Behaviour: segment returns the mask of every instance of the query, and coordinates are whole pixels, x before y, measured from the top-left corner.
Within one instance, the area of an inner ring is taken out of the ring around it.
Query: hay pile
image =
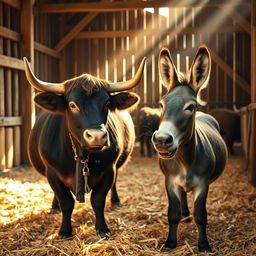
[[[53,194],[45,179],[30,168],[22,168],[18,171],[4,173],[0,179],[0,255],[38,256],[45,255],[139,255],[149,256],[154,255],[163,255],[159,251],[165,240],[168,228],[167,219],[167,199],[164,184],[164,178],[157,165],[156,159],[140,158],[136,147],[132,159],[126,168],[120,173],[117,184],[120,197],[124,206],[120,209],[111,209],[109,197],[106,204],[105,215],[113,236],[108,240],[101,240],[95,233],[94,224],[96,220],[87,195],[85,204],[77,203],[72,217],[73,231],[74,235],[72,239],[64,241],[56,239],[61,220],[61,215],[48,215]],[[207,204],[208,214],[208,237],[214,251],[211,255],[231,256],[250,255],[256,255],[256,189],[249,185],[246,173],[243,168],[241,155],[229,158],[229,163],[223,175],[210,188]],[[197,231],[194,223],[181,223],[178,232],[178,247],[172,251],[169,255],[198,255],[197,244]]]

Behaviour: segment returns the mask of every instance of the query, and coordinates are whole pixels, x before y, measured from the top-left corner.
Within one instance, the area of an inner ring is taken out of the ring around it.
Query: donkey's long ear
[[[191,72],[190,81],[190,86],[197,92],[198,92],[200,88],[204,88],[207,84],[210,76],[211,66],[211,60],[210,53],[206,45],[201,45],[199,48],[194,60],[193,60],[190,71]]]
[[[175,83],[178,82],[177,73],[176,68],[170,54],[169,50],[165,48],[163,48],[160,52],[158,62],[158,66],[160,75],[164,86],[169,90],[174,87]]]

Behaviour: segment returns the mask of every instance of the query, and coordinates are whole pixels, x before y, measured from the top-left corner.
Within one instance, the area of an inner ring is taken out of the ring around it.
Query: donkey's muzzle
[[[90,150],[96,151],[101,150],[104,146],[108,146],[109,144],[109,138],[107,130],[103,129],[88,129],[84,131],[83,136],[86,143],[86,147]]]
[[[170,147],[172,147],[173,142],[173,138],[171,134],[165,132],[159,131],[155,131],[152,137],[152,142],[155,147],[157,151],[162,152],[168,152],[170,151]]]

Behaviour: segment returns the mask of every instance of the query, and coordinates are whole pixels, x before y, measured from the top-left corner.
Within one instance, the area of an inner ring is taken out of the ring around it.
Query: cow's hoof
[[[204,243],[200,245],[198,245],[198,251],[201,252],[212,252],[211,246],[210,246],[208,242],[206,243]]]
[[[177,247],[177,242],[171,242],[167,241],[163,247],[162,246],[161,252],[168,252]]]
[[[72,236],[72,234],[66,233],[59,233],[58,238],[59,240],[70,239]]]
[[[101,238],[105,238],[108,239],[111,235],[111,233],[109,229],[100,229],[102,230],[98,230],[98,232],[97,232]]]
[[[57,214],[61,213],[60,209],[58,208],[51,208],[51,211],[50,209],[49,214]]]
[[[120,201],[118,202],[112,202],[111,204],[112,208],[121,208],[123,206]]]

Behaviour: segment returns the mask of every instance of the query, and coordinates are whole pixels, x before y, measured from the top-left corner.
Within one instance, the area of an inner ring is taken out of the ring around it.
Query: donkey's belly
[[[199,185],[199,183],[200,179],[195,175],[184,175],[180,174],[180,175],[175,176],[173,180],[175,185],[181,187],[185,192],[189,192],[190,191],[194,188]]]

